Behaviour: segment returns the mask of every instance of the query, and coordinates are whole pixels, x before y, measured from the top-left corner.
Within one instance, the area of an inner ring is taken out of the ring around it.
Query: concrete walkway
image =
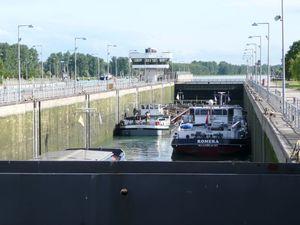
[[[265,112],[265,116],[271,124],[274,129],[274,134],[275,132],[280,142],[279,143],[284,150],[283,153],[293,162],[299,162],[299,160],[296,160],[292,154],[295,147],[297,143],[300,139],[300,130],[292,126],[290,121],[283,117],[282,113],[277,111],[268,103],[266,99],[261,98],[257,102]],[[286,88],[286,97],[289,102],[294,102],[292,98],[296,98],[295,105],[298,98],[300,103],[300,90],[290,88]],[[276,83],[271,83],[270,90],[273,93],[278,93],[278,95],[281,95],[282,90],[281,86],[274,84]],[[287,158],[286,162],[290,161]],[[281,161],[283,160],[278,160]]]

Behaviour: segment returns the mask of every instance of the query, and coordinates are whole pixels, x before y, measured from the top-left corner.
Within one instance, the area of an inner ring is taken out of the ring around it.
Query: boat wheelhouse
[[[170,66],[172,58],[172,53],[168,52],[158,52],[154,49],[150,48],[146,48],[144,53],[141,53],[136,51],[130,52],[129,57],[131,61],[132,66],[132,70],[139,75],[140,80],[142,80],[146,82],[155,82],[169,78],[170,74]]]

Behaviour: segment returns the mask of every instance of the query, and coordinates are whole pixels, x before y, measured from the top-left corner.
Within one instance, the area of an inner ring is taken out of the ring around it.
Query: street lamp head
[[[259,25],[255,22],[251,25],[253,26],[257,26]]]
[[[18,25],[18,28],[23,27],[33,28],[34,26],[30,24],[30,25],[25,24],[27,25],[23,24],[20,24],[22,25]]]
[[[274,20],[275,18],[275,21],[277,21],[281,20],[282,17],[279,15],[275,16]]]
[[[79,40],[79,39],[82,40],[88,40],[84,37],[75,37],[75,41],[76,39]]]
[[[250,39],[254,37],[252,36],[247,37]]]

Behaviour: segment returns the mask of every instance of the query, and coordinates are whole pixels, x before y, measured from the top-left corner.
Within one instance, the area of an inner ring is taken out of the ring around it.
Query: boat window
[[[201,111],[201,115],[207,115],[208,114],[208,110],[206,109],[202,109]]]
[[[154,108],[157,109],[158,109],[158,105],[155,105]]]
[[[144,60],[138,58],[134,58],[133,60],[132,58],[133,63],[140,63]]]
[[[145,109],[145,106],[143,105],[141,105],[141,109]]]
[[[149,105],[148,106],[147,104],[146,109],[149,109]]]
[[[222,109],[216,109],[214,110],[213,111],[213,115],[222,115]]]
[[[234,115],[237,116],[242,116],[242,110],[240,109],[234,109]]]
[[[222,115],[227,115],[227,110],[225,109],[223,109],[222,113],[224,114]]]
[[[201,115],[201,110],[199,109],[195,109],[195,115]]]

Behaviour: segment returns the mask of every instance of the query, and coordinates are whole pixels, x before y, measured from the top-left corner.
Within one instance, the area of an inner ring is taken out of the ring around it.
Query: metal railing
[[[192,80],[184,83],[202,84],[243,84],[246,78],[246,75],[201,75],[197,76],[194,76]]]
[[[295,97],[290,98],[286,98],[284,102],[284,113],[282,107],[283,106],[281,92],[277,90],[271,91],[268,93],[267,89],[259,84],[258,84],[251,80],[247,80],[246,82],[254,89],[256,93],[260,95],[263,99],[266,99],[269,104],[273,107],[275,111],[282,113],[285,120],[294,128],[298,130],[300,130],[300,99]]]
[[[110,80],[87,80],[77,81],[71,80],[63,81],[59,80],[55,81],[51,80],[50,82],[26,82],[22,83],[21,96],[21,102],[19,96],[19,86],[12,82],[9,84],[5,84],[0,87],[0,105],[5,105],[18,103],[28,101],[35,99],[46,99],[57,98],[62,97],[73,96],[85,93],[96,93],[114,90],[127,89],[125,88],[148,86],[167,83],[174,80],[166,80],[152,83],[141,81],[137,79],[114,79]]]

